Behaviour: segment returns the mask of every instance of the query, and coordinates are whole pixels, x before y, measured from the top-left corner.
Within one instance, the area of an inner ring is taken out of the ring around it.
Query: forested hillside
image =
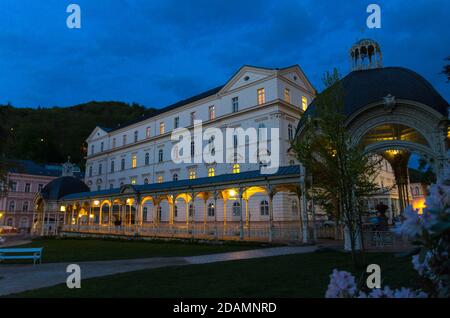
[[[85,154],[85,140],[96,126],[114,127],[118,124],[132,120],[144,114],[153,113],[155,109],[147,109],[137,104],[130,105],[122,102],[90,102],[70,107],[36,108],[16,108],[10,105],[0,105],[0,133],[2,146],[0,149],[6,157],[16,159],[29,159],[41,163],[58,163],[65,162],[70,154],[73,162],[83,165],[83,158]]]

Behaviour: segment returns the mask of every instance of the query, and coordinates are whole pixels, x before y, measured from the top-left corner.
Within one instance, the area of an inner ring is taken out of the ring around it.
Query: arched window
[[[240,216],[241,214],[241,207],[239,202],[234,202],[232,208],[233,217],[234,216]]]
[[[236,173],[240,173],[240,165],[238,164],[234,164],[233,167],[233,171],[231,172]]]
[[[268,216],[269,214],[269,205],[267,201],[265,200],[264,200],[260,202],[260,215],[263,216]]]
[[[211,166],[208,170],[208,177],[214,177],[215,175],[215,169],[212,167]]]
[[[293,128],[292,124],[288,124],[288,137],[289,141],[292,141],[293,139]]]
[[[163,162],[163,149],[159,149],[158,154],[158,162],[161,162],[159,163]]]
[[[162,212],[162,208],[159,204],[157,211],[158,215],[158,220],[161,220]]]
[[[293,199],[291,202],[291,211],[293,215],[297,215],[298,213],[298,205],[297,201]]]
[[[145,156],[145,165],[149,165],[150,161],[149,153],[146,153]]]
[[[208,145],[209,149],[211,155],[214,156],[215,154],[215,143],[214,145],[215,137],[213,136],[212,135],[208,141]]]
[[[210,217],[214,217],[215,213],[215,209],[214,202],[213,204],[212,202],[208,204],[207,215]]]
[[[175,173],[173,175],[173,181],[178,181],[178,175],[179,174]]]
[[[145,222],[147,221],[148,209],[147,207],[143,207],[143,210],[142,221]]]
[[[144,180],[144,184],[148,184],[148,178],[145,178]]]
[[[193,217],[194,216],[195,208],[193,203],[190,203],[189,206],[188,210],[189,216],[189,217]]]

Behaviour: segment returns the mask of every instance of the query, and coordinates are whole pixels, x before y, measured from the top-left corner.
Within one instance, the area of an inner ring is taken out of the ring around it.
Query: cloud
[[[383,51],[384,65],[409,67],[426,77],[448,101],[450,94],[444,77],[438,74],[443,66],[443,57],[450,55],[450,17],[449,7],[445,0],[426,1],[388,0],[378,1],[382,9],[382,30],[368,30],[365,26],[366,6],[373,1],[276,0],[247,0],[135,1],[129,0],[107,1],[77,0],[82,9],[82,30],[68,30],[65,25],[65,1],[51,0],[47,2],[3,0],[0,4],[2,15],[0,24],[0,103],[10,102],[19,106],[55,105],[66,106],[92,100],[110,100],[135,101],[145,105],[161,107],[222,84],[243,64],[280,67],[299,63],[316,88],[321,88],[320,78],[325,71],[337,67],[344,76],[348,71],[348,48],[359,38],[370,37],[380,42]]]

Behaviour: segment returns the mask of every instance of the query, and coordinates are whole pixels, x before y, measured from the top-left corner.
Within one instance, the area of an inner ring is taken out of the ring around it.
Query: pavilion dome
[[[64,176],[55,179],[50,182],[42,189],[40,193],[43,199],[48,200],[58,200],[64,196],[75,193],[86,192],[90,191],[89,187],[83,182],[75,177],[69,176]]]
[[[390,97],[417,102],[421,103],[447,117],[449,104],[433,87],[428,81],[414,71],[401,67],[386,67],[355,71],[350,73],[341,80],[344,93],[344,114],[348,117],[362,108],[372,103],[383,101]],[[303,119],[299,123],[299,127],[303,125],[305,118],[314,115],[316,107],[316,100],[313,100],[304,114]]]

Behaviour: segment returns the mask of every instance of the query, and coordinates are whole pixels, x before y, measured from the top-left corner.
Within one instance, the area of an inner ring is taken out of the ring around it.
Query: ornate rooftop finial
[[[382,55],[381,50],[379,45],[376,41],[369,39],[360,40],[352,46],[349,52],[350,58],[350,67],[351,71],[372,69],[373,68],[378,68],[382,67]]]

